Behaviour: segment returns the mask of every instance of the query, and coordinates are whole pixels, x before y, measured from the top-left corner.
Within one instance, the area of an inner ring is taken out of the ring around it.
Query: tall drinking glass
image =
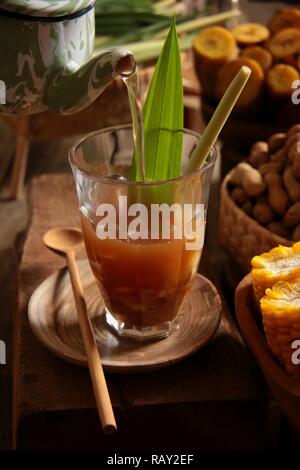
[[[190,288],[199,263],[203,247],[210,182],[217,151],[213,149],[207,162],[203,168],[189,175],[158,182],[129,182],[130,168],[133,152],[132,126],[128,125],[107,129],[90,134],[71,149],[69,158],[75,179],[85,245],[91,267],[104,300],[106,321],[118,334],[130,336],[139,339],[151,339],[166,337],[176,328],[180,327],[180,313],[184,298]],[[191,131],[185,130],[183,137],[183,154],[182,163],[183,171],[200,136]]]

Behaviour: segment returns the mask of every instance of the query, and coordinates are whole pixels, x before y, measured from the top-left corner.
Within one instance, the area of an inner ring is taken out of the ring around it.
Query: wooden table
[[[51,273],[64,264],[64,260],[49,251],[42,245],[42,236],[47,229],[55,226],[79,225],[79,217],[72,175],[43,175],[32,180],[30,195],[32,216],[19,273],[19,302],[15,313],[14,422],[14,436],[18,448],[47,448],[54,449],[71,448],[130,449],[165,448],[225,449],[254,448],[260,446],[263,438],[266,418],[266,401],[252,362],[232,321],[224,309],[221,325],[214,339],[205,347],[189,359],[162,371],[139,375],[108,375],[108,383],[119,427],[117,435],[112,438],[105,437],[100,428],[87,370],[73,366],[56,357],[43,347],[33,335],[28,324],[27,311],[28,301],[35,287]]]

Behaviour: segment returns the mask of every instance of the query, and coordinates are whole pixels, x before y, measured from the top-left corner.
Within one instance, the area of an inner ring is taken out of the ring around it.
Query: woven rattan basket
[[[230,196],[228,189],[228,185],[232,171],[224,179],[221,188],[221,194],[219,220],[219,237],[222,245],[234,258],[244,272],[249,271],[251,264],[251,260],[253,256],[263,253],[280,244],[288,246],[294,242],[280,237],[263,227],[243,212],[235,203]]]

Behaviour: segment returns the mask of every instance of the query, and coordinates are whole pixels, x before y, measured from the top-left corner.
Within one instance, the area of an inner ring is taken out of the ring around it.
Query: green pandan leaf
[[[144,136],[145,170],[146,180],[155,181],[163,180],[176,177],[180,175],[183,133],[183,94],[181,61],[180,52],[174,19],[154,72],[143,110],[144,126]]]

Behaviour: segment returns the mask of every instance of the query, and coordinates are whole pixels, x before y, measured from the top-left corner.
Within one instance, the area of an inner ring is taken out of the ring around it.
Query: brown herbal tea
[[[198,262],[201,256],[201,250],[186,250],[185,245],[185,239],[155,240],[129,240],[108,239],[102,240],[96,236],[96,227],[85,216],[81,215],[82,226],[86,249],[92,270],[94,274],[104,299],[106,307],[113,316],[119,321],[143,328],[172,321],[177,315],[185,295],[189,288],[193,277],[197,269]]]

